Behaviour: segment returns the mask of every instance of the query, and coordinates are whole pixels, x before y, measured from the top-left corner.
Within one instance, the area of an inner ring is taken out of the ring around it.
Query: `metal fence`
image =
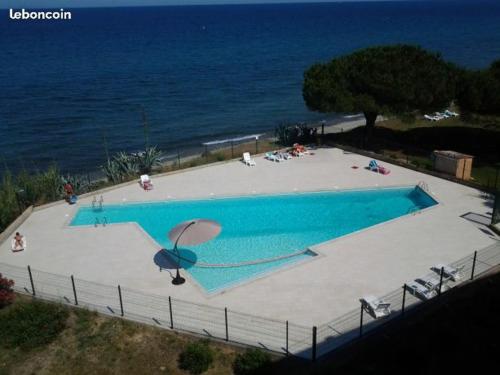
[[[218,140],[202,143],[198,146],[194,146],[187,148],[173,150],[162,155],[160,159],[160,169],[164,169],[167,167],[174,169],[212,162],[241,158],[243,152],[248,152],[251,154],[257,154],[268,151],[277,147],[274,143],[274,138],[268,133],[261,133],[252,135]]]
[[[416,306],[425,303],[429,300],[421,299],[411,293],[410,289],[404,284],[397,290],[391,292],[380,298],[385,302],[390,303],[391,313],[388,317],[380,319],[375,319],[361,307],[361,302],[359,308],[318,327],[317,332],[317,355],[320,356],[338,348],[351,341],[359,338],[375,330],[381,326],[403,315],[409,310]],[[444,282],[442,277],[440,280],[441,284],[436,290],[444,290],[431,299],[438,298],[445,293],[444,288],[444,283],[450,289],[465,282],[470,281],[500,264],[500,242],[473,253],[449,265],[456,269],[460,269],[460,279],[456,281],[448,281]],[[427,276],[441,277],[436,272],[430,272]]]
[[[361,307],[319,326],[308,327],[285,321],[276,320],[216,307],[184,301],[176,298],[154,295],[119,286],[111,286],[36,270],[29,266],[25,268],[1,263],[0,270],[3,276],[15,281],[15,291],[39,298],[91,309],[102,313],[164,328],[194,333],[198,335],[256,347],[288,355],[289,354],[313,360],[369,333],[389,322],[404,315],[406,311],[426,302],[413,295],[405,285],[381,298],[385,302],[390,303],[391,313],[387,318],[375,319]],[[499,242],[450,264],[454,268],[460,269],[460,280],[446,282],[447,287],[452,288],[460,284],[473,279],[500,264],[500,242]],[[433,298],[438,298],[444,291]]]
[[[84,280],[71,276],[64,276],[40,271],[28,266],[26,268],[0,263],[0,274],[15,281],[15,290],[20,293],[28,294],[38,298],[86,308],[105,314],[169,329],[188,332],[203,336],[256,347],[280,353],[307,357],[312,344],[312,327],[307,327],[289,322],[260,317],[227,309],[189,302],[176,298],[149,294],[120,286],[110,286]]]

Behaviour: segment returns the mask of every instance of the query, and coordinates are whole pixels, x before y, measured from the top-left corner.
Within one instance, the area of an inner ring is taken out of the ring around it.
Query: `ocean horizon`
[[[256,4],[109,8],[72,8],[73,18],[69,21],[10,21],[6,9],[0,10],[0,156],[10,169],[43,169],[55,161],[63,172],[84,173],[96,170],[106,159],[103,135],[110,154],[118,151],[135,152],[144,149],[143,109],[147,119],[150,142],[168,154],[197,147],[204,142],[272,131],[280,123],[314,122],[341,118],[340,114],[319,114],[308,111],[303,102],[301,91],[303,73],[311,64],[374,45],[401,43],[417,44],[441,54],[449,61],[468,68],[479,69],[500,58],[500,6],[499,2],[429,1],[389,2]]]

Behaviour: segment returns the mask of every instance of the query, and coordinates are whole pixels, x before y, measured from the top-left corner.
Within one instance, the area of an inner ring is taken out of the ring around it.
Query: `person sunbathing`
[[[18,232],[17,231],[14,237],[15,243],[15,248],[22,248],[24,246],[24,242],[23,241],[24,237]]]

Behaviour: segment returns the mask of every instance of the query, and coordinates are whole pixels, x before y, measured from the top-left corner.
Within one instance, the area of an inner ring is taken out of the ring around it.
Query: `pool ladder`
[[[96,216],[94,225],[96,228],[100,225],[104,226],[105,228],[108,223],[108,221],[106,217],[104,217],[102,218],[102,222],[100,221],[98,217],[97,218]]]
[[[98,201],[96,196],[93,197],[92,204],[92,209],[95,210],[102,210],[104,201],[102,194],[99,199]]]

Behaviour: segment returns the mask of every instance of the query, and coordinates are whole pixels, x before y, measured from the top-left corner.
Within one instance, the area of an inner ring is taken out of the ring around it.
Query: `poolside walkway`
[[[428,272],[431,265],[453,261],[495,242],[495,236],[479,225],[460,216],[469,213],[491,216],[491,202],[479,191],[451,182],[385,163],[393,172],[385,176],[363,169],[369,162],[368,158],[333,148],[316,150],[314,155],[298,158],[282,163],[273,163],[258,157],[256,167],[247,167],[240,162],[234,161],[154,178],[154,190],[145,193],[136,183],[103,193],[105,204],[126,202],[288,192],[410,185],[424,181],[441,204],[419,214],[407,216],[336,240],[313,248],[323,255],[311,261],[279,271],[213,296],[208,296],[190,279],[181,287],[172,287],[168,270],[160,271],[154,260],[159,248],[138,226],[130,224],[112,225],[105,227],[67,227],[77,208],[63,203],[35,211],[18,230],[30,241],[28,251],[12,254],[9,240],[0,245],[0,262],[21,266],[29,265],[40,270],[110,285],[118,285],[159,295],[176,297],[184,300],[211,305],[306,325],[321,324],[359,306],[359,298],[366,294],[382,295],[399,287],[405,282]],[[81,200],[78,204],[91,204],[92,196]]]

